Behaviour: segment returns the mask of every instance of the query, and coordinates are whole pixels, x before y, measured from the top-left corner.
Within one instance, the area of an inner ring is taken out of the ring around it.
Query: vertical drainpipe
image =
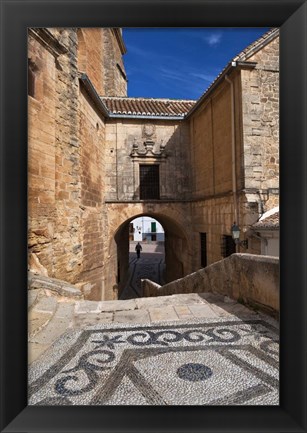
[[[231,136],[232,146],[232,188],[233,192],[234,212],[234,220],[239,226],[238,213],[237,197],[236,176],[236,159],[235,136],[235,106],[234,89],[233,80],[232,82],[226,74],[225,79],[230,85],[231,93],[231,126],[232,132]],[[236,66],[235,62],[232,66]]]

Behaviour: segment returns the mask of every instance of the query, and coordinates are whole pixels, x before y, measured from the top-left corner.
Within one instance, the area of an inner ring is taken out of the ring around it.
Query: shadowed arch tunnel
[[[147,216],[155,219],[162,225],[165,232],[165,257],[166,271],[165,276],[166,282],[172,281],[189,273],[188,246],[188,241],[184,229],[174,220],[167,216],[155,213],[141,213],[133,216],[120,225],[115,234],[114,238],[117,255],[117,273],[118,295],[119,297],[126,284],[129,274],[129,225],[135,218]]]

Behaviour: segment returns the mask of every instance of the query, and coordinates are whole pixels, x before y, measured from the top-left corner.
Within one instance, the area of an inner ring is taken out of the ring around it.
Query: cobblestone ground
[[[165,267],[163,247],[152,244],[144,244],[140,259],[136,258],[134,244],[130,244],[130,275],[127,286],[123,292],[123,300],[98,302],[57,297],[47,290],[33,290],[29,292],[29,404],[36,405],[279,405],[279,372],[278,323],[265,315],[257,313],[226,297],[214,293],[185,294],[152,298],[142,298],[140,278],[148,278],[162,285]]]
[[[29,405],[279,405],[279,370],[278,323],[265,315],[254,312],[228,298],[212,293],[174,295],[155,298],[141,298],[128,300],[99,302],[79,300],[72,302],[44,294],[31,294],[29,316]]]
[[[136,243],[131,242],[129,248],[129,278],[127,284],[120,297],[120,299],[131,299],[144,296],[141,289],[141,279],[149,279],[161,285],[164,284],[165,260],[164,251],[164,244],[150,243],[152,244],[143,243],[140,257],[138,260],[135,250]]]

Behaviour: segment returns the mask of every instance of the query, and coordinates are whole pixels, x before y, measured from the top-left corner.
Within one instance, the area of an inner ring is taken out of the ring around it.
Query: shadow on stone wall
[[[166,126],[165,121],[151,121],[152,125],[156,128],[154,135],[149,139],[150,147],[147,139],[142,132],[145,122],[139,123],[139,131],[130,133],[129,128],[136,125],[125,124],[126,130],[125,132],[126,136],[124,144],[119,143],[117,153],[117,168],[116,173],[107,173],[107,177],[112,177],[117,176],[116,184],[113,180],[114,188],[117,188],[117,194],[113,191],[106,195],[108,199],[133,200],[140,200],[140,191],[138,165],[146,164],[152,164],[159,165],[159,197],[154,199],[173,199],[180,200],[189,199],[191,194],[191,180],[192,172],[190,163],[189,142],[189,130],[188,125],[175,123]]]
[[[154,296],[161,296],[185,293],[191,293],[212,292],[224,295],[243,303],[253,308],[258,309],[276,317],[279,313],[279,259],[275,257],[254,255],[252,254],[234,254],[229,257],[206,267],[184,277],[171,282],[163,286],[159,286],[155,283],[148,280],[142,280],[142,288],[145,297]]]

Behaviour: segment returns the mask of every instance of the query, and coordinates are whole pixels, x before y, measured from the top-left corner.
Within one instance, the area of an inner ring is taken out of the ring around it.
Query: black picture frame
[[[1,0],[1,238],[1,289],[0,293],[1,319],[1,432],[177,432],[271,432],[306,432],[306,216],[306,125],[307,121],[306,100],[307,6],[305,0],[195,0],[153,1],[123,0],[119,1],[83,0],[44,1],[26,0]],[[280,147],[281,187],[281,255],[280,259],[281,315],[281,361],[280,406],[264,407],[175,407],[51,407],[27,406],[27,175],[27,84],[26,77],[27,55],[27,27],[97,27],[101,26],[126,27],[280,27],[281,59]]]

